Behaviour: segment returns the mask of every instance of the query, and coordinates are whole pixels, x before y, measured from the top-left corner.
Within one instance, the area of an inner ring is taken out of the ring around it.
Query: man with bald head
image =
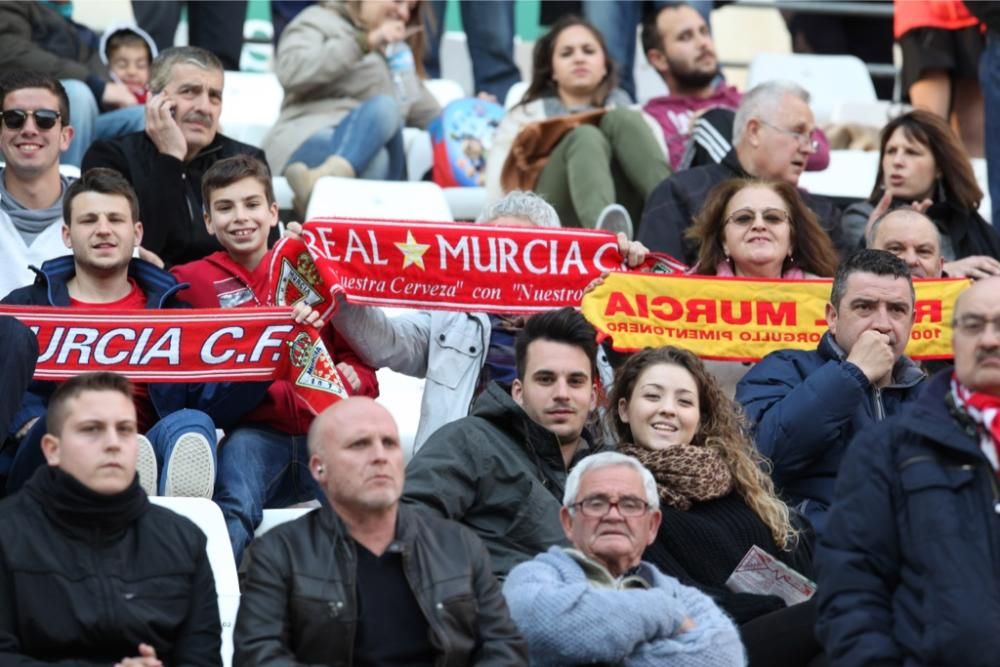
[[[247,557],[248,565],[235,632],[235,664],[290,663],[320,665],[432,665],[441,664],[526,665],[526,648],[510,618],[483,544],[474,534],[454,522],[425,515],[399,503],[404,481],[404,461],[396,425],[388,410],[369,398],[355,397],[334,404],[315,419],[308,435],[310,471],[330,505],[277,527],[252,544]]]
[[[953,322],[954,370],[941,371],[930,380],[917,401],[901,413],[857,435],[844,458],[825,532],[821,535],[817,557],[819,573],[819,620],[816,629],[832,665],[908,664],[981,666],[996,665],[1000,648],[1000,574],[995,563],[1000,544],[1000,326],[1000,277],[977,281],[957,299]]]

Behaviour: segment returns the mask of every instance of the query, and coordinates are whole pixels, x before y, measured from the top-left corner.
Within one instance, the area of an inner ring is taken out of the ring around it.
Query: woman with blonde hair
[[[807,577],[812,576],[810,531],[797,529],[787,506],[779,498],[750,439],[740,408],[726,396],[696,355],[676,347],[648,348],[630,357],[618,371],[609,399],[608,425],[620,443],[618,451],[638,458],[653,474],[657,482],[663,518],[656,540],[646,551],[643,557],[666,573],[709,594],[737,622],[752,665],[813,665],[822,651],[812,634],[816,608],[811,601],[787,607],[781,597],[733,592],[726,587],[727,578],[754,545]]]

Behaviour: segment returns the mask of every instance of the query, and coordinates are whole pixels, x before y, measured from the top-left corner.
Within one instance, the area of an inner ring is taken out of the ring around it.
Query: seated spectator
[[[745,664],[743,647],[731,620],[704,594],[662,573],[653,563],[641,560],[645,547],[655,539],[661,519],[660,504],[652,474],[632,457],[607,451],[582,461],[570,474],[560,512],[561,523],[572,548],[555,547],[514,568],[502,587],[513,617],[528,643],[532,665],[611,664],[632,667],[666,665],[740,667]]]
[[[873,664],[995,666],[1000,647],[995,621],[1000,615],[1000,581],[995,554],[1000,535],[996,504],[1000,430],[997,407],[1000,403],[1000,278],[981,279],[960,295],[955,305],[953,327],[954,369],[933,376],[915,404],[877,426],[859,433],[845,455],[825,532],[818,543],[819,615],[816,631],[833,665],[848,667]]]
[[[730,179],[719,184],[711,190],[702,209],[684,235],[699,244],[698,260],[691,272],[699,275],[736,276],[769,279],[800,279],[832,276],[836,269],[838,258],[830,240],[796,189],[784,181],[762,181],[754,179]],[[722,386],[728,397],[733,397],[737,383],[745,374],[752,364],[739,362],[707,361],[706,365]]]
[[[152,38],[138,26],[133,24],[118,24],[109,27],[102,36],[99,51],[102,61],[108,68],[111,78],[115,81],[125,85],[141,105],[146,102],[149,90],[149,72],[151,63],[158,53],[156,45]]]
[[[850,206],[845,210],[842,223],[847,243],[856,247],[863,244],[869,226],[886,211],[901,207],[915,207],[934,221],[941,235],[941,253],[948,264],[948,276],[962,276],[976,279],[1000,274],[1000,234],[978,214],[978,208],[983,196],[967,155],[948,124],[933,113],[915,110],[891,120],[881,132],[879,171],[871,195],[867,201]]]
[[[309,431],[310,473],[322,488],[329,505],[269,531],[251,546],[235,630],[234,664],[391,665],[526,665],[526,650],[509,614],[498,584],[491,572],[487,553],[478,537],[454,523],[430,516],[398,503],[404,480],[404,461],[397,428],[388,410],[368,398],[357,397],[338,402],[318,416]]]
[[[0,316],[0,341],[3,341],[3,352],[0,356],[0,377],[5,378],[5,388],[0,401],[0,487],[5,486],[6,477],[11,464],[16,443],[12,442],[8,435],[12,423],[26,391],[31,382],[39,352],[37,339],[30,329],[13,317]]]
[[[142,130],[144,121],[142,108],[139,101],[126,85],[110,80],[108,70],[99,53],[97,35],[89,29],[63,17],[49,2],[0,2],[0,73],[31,72],[55,79],[61,79],[74,114],[75,142],[62,148],[64,163],[79,167],[86,151],[94,140],[111,138]]]
[[[4,294],[33,280],[34,275],[29,267],[66,253],[61,235],[64,192],[72,180],[59,172],[60,153],[74,141],[74,129],[70,124],[70,108],[65,89],[56,79],[29,72],[9,72],[0,79],[0,157],[5,163],[0,169],[0,245],[4,253],[4,260],[0,266],[0,293]]]
[[[397,372],[426,379],[421,405],[421,416],[414,444],[418,450],[431,434],[446,424],[466,416],[474,400],[494,379],[508,390],[516,377],[513,349],[515,335],[524,327],[524,317],[512,314],[441,311],[412,311],[390,318],[381,309],[358,306],[342,300],[331,319],[336,328],[365,363],[375,368],[388,367]],[[486,208],[480,215],[479,224],[499,226],[558,228],[559,219],[552,207],[533,193],[514,191]],[[639,266],[645,259],[645,248],[618,235],[619,248],[630,266]],[[599,360],[599,369],[607,381],[611,380],[611,367]]]
[[[141,259],[131,257],[134,249],[141,242],[143,229],[134,191],[120,175],[110,170],[98,169],[87,172],[70,186],[64,198],[63,237],[72,254],[43,262],[34,284],[17,289],[2,300],[5,304],[72,307],[106,310],[111,313],[126,309],[158,309],[187,307],[175,296],[181,287],[172,276]],[[230,429],[262,396],[261,383],[192,385],[155,383],[135,386],[135,402],[140,432],[145,433],[154,451],[145,453],[143,483],[155,481],[157,468],[161,471],[158,487],[148,486],[148,493],[210,497],[214,486],[216,427]],[[7,493],[15,492],[44,461],[42,443],[50,398],[56,387],[53,382],[34,382],[9,428],[19,442],[7,483]],[[211,406],[211,415],[200,410]]]
[[[783,181],[796,186],[810,156],[815,153],[818,143],[813,115],[808,105],[809,94],[794,83],[773,81],[759,85],[744,95],[736,114],[733,136],[734,147],[719,164],[711,164],[680,171],[657,186],[646,205],[639,240],[651,249],[668,253],[690,264],[696,261],[698,249],[693,243],[684,243],[685,232],[697,212],[701,210],[711,188],[725,180],[736,177],[752,177],[764,180]],[[840,212],[831,201],[800,191],[803,200],[840,252]]]
[[[907,265],[913,278],[940,278],[946,275],[947,266],[941,254],[941,236],[934,222],[925,214],[909,207],[901,207],[890,211],[873,221],[869,229],[867,247],[889,252],[903,260]]]
[[[862,249],[840,265],[834,278],[826,314],[828,328],[815,351],[784,350],[771,353],[747,373],[737,386],[736,400],[742,404],[752,424],[756,448],[772,465],[772,479],[783,498],[809,519],[818,534],[822,534],[838,468],[852,436],[899,411],[919,393],[925,374],[904,354],[914,320],[914,292],[910,274],[904,262],[888,252]]]
[[[200,186],[203,175],[218,160],[241,154],[248,154],[264,161],[263,151],[219,134],[219,121],[222,110],[224,74],[221,63],[211,52],[195,47],[175,47],[164,51],[153,61],[150,77],[150,97],[146,103],[146,126],[144,131],[132,133],[118,139],[96,142],[87,152],[83,165],[85,170],[96,167],[112,168],[123,174],[136,191],[145,217],[143,247],[168,266],[201,258],[222,248],[206,229],[202,218],[203,204]]]
[[[627,94],[617,88],[616,64],[609,58],[602,34],[588,21],[572,15],[561,18],[534,45],[531,83],[522,101],[509,112],[497,129],[487,163],[486,185],[493,199],[512,186],[501,177],[511,171],[529,170],[532,176],[517,186],[533,190],[553,204],[564,227],[606,228],[632,237],[632,224],[655,186],[670,174],[665,156],[640,111],[626,108],[631,104]],[[542,145],[526,156],[517,142],[537,130],[542,133]],[[606,110],[600,118],[580,124],[553,120],[582,112],[592,112]]]
[[[226,520],[237,564],[261,521],[263,508],[282,507],[323,497],[308,471],[306,436],[314,413],[287,380],[272,381],[263,399],[245,415],[239,426],[229,432],[219,447],[219,471],[214,497]],[[240,155],[216,162],[205,174],[202,185],[206,225],[224,249],[203,259],[172,268],[173,276],[188,286],[178,295],[196,308],[258,307],[270,303],[268,234],[278,221],[278,208],[274,198],[270,173],[266,165],[249,155]],[[330,325],[321,334],[327,349],[333,357],[342,383],[352,394],[378,396],[378,387],[374,369],[364,365]],[[321,322],[303,302],[295,311],[297,321],[323,326]]]
[[[608,422],[623,454],[634,456],[653,473],[664,518],[644,557],[665,573],[708,594],[738,623],[751,666],[805,665],[823,652],[813,635],[816,610],[812,601],[787,607],[780,596],[731,592],[725,582],[754,545],[807,577],[812,577],[812,537],[795,530],[786,504],[776,497],[773,483],[762,468],[764,462],[748,437],[742,414],[694,355],[676,347],[646,349],[630,357],[618,371],[609,400]]]
[[[402,136],[403,124],[424,128],[441,112],[438,102],[422,82],[424,36],[421,32],[420,3],[361,0],[357,2],[319,3],[303,10],[287,26],[278,45],[275,69],[285,92],[280,117],[264,142],[271,163],[285,174],[296,198],[294,207],[303,216],[315,182],[322,176],[359,177],[380,180],[404,180],[406,164]]]
[[[42,447],[48,464],[38,469],[21,493],[0,502],[0,663],[9,665],[78,664],[221,666],[221,629],[214,578],[206,552],[206,535],[187,519],[149,502],[137,476],[137,419],[132,388],[126,378],[110,373],[86,373],[66,381],[52,395]]]
[[[491,382],[472,408],[471,415],[446,424],[434,432],[409,463],[404,500],[424,506],[433,513],[463,523],[482,538],[490,552],[494,573],[502,577],[515,565],[565,540],[558,519],[560,499],[569,469],[597,448],[585,427],[597,400],[596,355],[596,332],[580,313],[570,307],[534,315],[528,319],[513,341],[517,373],[509,393],[497,381]]]

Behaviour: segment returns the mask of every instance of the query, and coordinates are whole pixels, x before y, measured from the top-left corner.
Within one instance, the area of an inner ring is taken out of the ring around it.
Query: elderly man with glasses
[[[744,665],[744,652],[735,626],[708,596],[663,574],[640,557],[655,537],[662,517],[654,477],[637,459],[613,452],[603,452],[583,459],[568,477],[560,517],[571,548],[555,547],[512,569],[502,588],[513,618],[529,645],[532,665],[619,664],[633,667],[671,664],[679,667]]]
[[[859,434],[846,451],[827,524],[817,554],[819,574],[817,634],[832,665],[961,665],[965,667],[996,666],[1000,649],[1000,573],[996,561],[1000,542],[1000,277],[980,280],[961,294],[955,305],[952,341],[955,367],[933,376],[911,409]]]
[[[709,164],[679,171],[659,185],[651,194],[644,209],[638,240],[652,250],[665,252],[689,263],[695,263],[698,248],[689,240],[685,242],[684,235],[693,218],[701,209],[710,190],[717,184],[730,178],[749,177],[765,180],[784,181],[796,186],[809,158],[815,153],[819,145],[808,92],[791,82],[771,81],[758,85],[743,96],[733,122],[733,147],[718,164]],[[842,254],[846,255],[839,223],[841,212],[831,200],[801,192],[804,202],[818,217],[821,225]]]

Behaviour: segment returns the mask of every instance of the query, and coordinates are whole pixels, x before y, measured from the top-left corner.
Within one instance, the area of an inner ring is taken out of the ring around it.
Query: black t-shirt
[[[380,556],[376,556],[359,543],[355,542],[357,557],[357,586],[358,626],[354,642],[354,664],[360,667],[432,667],[436,652],[429,639],[429,625],[406,579],[401,554],[388,550]]]

